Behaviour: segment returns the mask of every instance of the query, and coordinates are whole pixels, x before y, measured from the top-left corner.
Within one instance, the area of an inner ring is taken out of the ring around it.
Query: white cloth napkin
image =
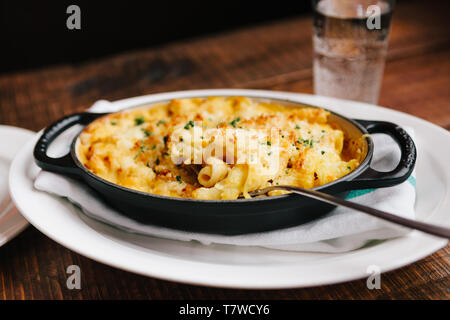
[[[206,245],[213,243],[243,246],[259,246],[275,249],[295,251],[324,252],[344,252],[354,250],[370,244],[377,240],[383,240],[398,237],[406,234],[409,230],[359,212],[340,207],[335,209],[322,218],[303,225],[266,232],[232,236],[217,235],[188,232],[151,225],[145,225],[124,216],[96,197],[88,186],[81,182],[50,172],[41,171],[35,181],[35,188],[65,198],[78,205],[87,216],[128,232],[184,241],[196,240]],[[395,187],[353,191],[348,195],[347,199],[409,218],[414,218],[415,186],[415,179],[412,175],[407,181]],[[397,164],[400,156],[399,149],[392,139],[385,135],[374,135],[375,152],[372,166],[379,170],[390,170]],[[90,110],[95,112],[118,111],[116,106],[103,100],[93,105]],[[62,153],[62,149],[69,150],[70,136],[66,134],[62,140],[53,143],[63,145],[58,154]]]

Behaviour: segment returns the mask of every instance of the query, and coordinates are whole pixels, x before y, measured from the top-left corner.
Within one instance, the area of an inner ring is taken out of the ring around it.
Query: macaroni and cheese
[[[210,97],[202,98],[176,99],[165,103],[123,111],[105,116],[88,125],[80,135],[77,147],[77,154],[82,164],[93,173],[110,182],[132,189],[165,196],[202,199],[236,199],[242,196],[248,198],[251,191],[273,185],[289,185],[310,188],[331,182],[349,173],[359,165],[361,157],[361,149],[358,141],[350,139],[338,125],[329,121],[329,112],[319,108],[283,106],[275,103],[257,101],[244,97]],[[269,195],[281,194],[281,191],[273,191]]]

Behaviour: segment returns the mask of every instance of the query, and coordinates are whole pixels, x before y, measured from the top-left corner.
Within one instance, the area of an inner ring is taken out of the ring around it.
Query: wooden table
[[[87,108],[98,98],[113,100],[133,96],[166,91],[205,88],[257,88],[312,93],[311,46],[311,15],[292,19],[198,39],[180,42],[153,49],[135,51],[77,65],[61,65],[34,71],[0,75],[0,123],[38,130],[64,115]],[[17,238],[0,248],[0,299],[191,299],[195,298],[210,299],[295,299],[412,298],[448,299],[450,295],[449,246],[422,260],[398,270],[382,274],[382,290],[368,290],[364,280],[314,288],[281,290],[234,290],[187,285],[143,277],[109,267],[81,256],[59,245],[30,226]],[[434,1],[432,6],[426,1],[399,3],[394,14],[389,52],[379,104],[429,120],[450,130],[450,27],[447,14],[450,10],[449,1]],[[80,265],[82,272],[82,290],[66,290],[66,267],[73,264]]]

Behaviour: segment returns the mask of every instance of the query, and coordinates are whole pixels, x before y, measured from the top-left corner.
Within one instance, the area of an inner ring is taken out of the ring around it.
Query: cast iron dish
[[[108,113],[87,113],[72,114],[59,120],[48,127],[37,142],[34,151],[35,162],[42,169],[81,179],[97,192],[99,197],[125,215],[140,222],[190,231],[231,235],[265,231],[299,225],[321,217],[335,207],[313,199],[293,194],[248,199],[228,200],[204,200],[179,198],[156,195],[128,189],[105,180],[97,176],[84,167],[79,160],[75,151],[79,135],[73,139],[70,153],[60,158],[52,158],[46,155],[49,146],[54,139],[71,126],[78,124],[87,125]],[[390,187],[401,183],[409,177],[413,170],[416,159],[416,149],[413,141],[404,129],[395,124],[387,122],[349,119],[330,111],[330,121],[337,122],[350,138],[356,138],[366,134],[381,133],[390,135],[399,145],[401,152],[400,161],[396,168],[388,172],[379,172],[370,167],[374,147],[372,138],[367,136],[363,145],[364,159],[358,167],[348,174],[332,182],[320,186],[314,189],[344,198],[350,190],[371,188]],[[269,100],[285,105],[300,107],[307,105],[287,100],[261,98],[248,96],[253,99]]]

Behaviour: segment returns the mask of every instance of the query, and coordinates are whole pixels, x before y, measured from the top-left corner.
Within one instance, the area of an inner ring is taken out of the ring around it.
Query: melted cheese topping
[[[336,124],[328,122],[329,112],[316,108],[297,108],[268,103],[257,102],[245,97],[209,97],[211,98],[176,99],[168,103],[127,110],[100,118],[87,126],[80,136],[77,151],[81,163],[90,171],[104,179],[127,188],[155,194],[176,197],[206,199],[236,199],[240,196],[248,197],[250,191],[273,185],[289,185],[311,188],[333,181],[347,174],[359,165],[361,157],[361,148],[358,141],[351,141]],[[283,191],[273,191],[269,195],[281,194]]]

